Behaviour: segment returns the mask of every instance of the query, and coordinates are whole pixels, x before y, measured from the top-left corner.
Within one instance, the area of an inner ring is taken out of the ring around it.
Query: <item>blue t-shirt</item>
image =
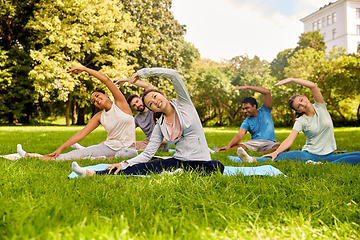
[[[258,115],[254,117],[247,117],[243,122],[240,127],[241,128],[245,129],[246,131],[250,132],[252,139],[269,140],[275,142],[276,142],[276,139],[274,130],[274,126],[271,114],[271,109],[265,107],[263,103],[260,108],[258,110]]]

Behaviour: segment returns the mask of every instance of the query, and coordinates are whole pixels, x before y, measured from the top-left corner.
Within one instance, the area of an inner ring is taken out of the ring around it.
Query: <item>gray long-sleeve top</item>
[[[126,161],[128,163],[126,167],[132,166],[139,163],[143,163],[149,161],[155,154],[163,140],[165,138],[170,145],[175,144],[175,148],[176,152],[173,157],[179,160],[186,161],[210,161],[211,157],[207,143],[202,125],[197,112],[192,102],[185,84],[176,70],[164,68],[144,68],[137,72],[140,78],[146,78],[150,75],[153,75],[170,79],[175,89],[177,96],[177,100],[169,100],[178,115],[182,131],[182,136],[174,141],[170,141],[163,118],[163,115],[159,118],[155,126],[149,142],[145,150],[139,155],[131,159]]]

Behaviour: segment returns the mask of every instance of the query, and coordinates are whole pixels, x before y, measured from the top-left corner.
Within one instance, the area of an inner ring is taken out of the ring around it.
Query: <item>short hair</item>
[[[127,102],[130,106],[131,101],[136,97],[141,98],[136,94],[132,94],[130,95],[129,95],[127,99]]]
[[[242,104],[244,104],[248,103],[252,105],[253,107],[255,104],[257,109],[258,107],[258,105],[256,99],[252,97],[246,97],[242,102]]]

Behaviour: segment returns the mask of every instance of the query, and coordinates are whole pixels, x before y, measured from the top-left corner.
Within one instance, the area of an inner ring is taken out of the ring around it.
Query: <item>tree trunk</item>
[[[359,104],[357,112],[357,116],[358,124],[360,124],[360,104]]]
[[[78,113],[77,121],[77,125],[85,125],[85,108],[79,108]]]
[[[70,126],[70,112],[72,101],[72,93],[71,91],[68,95],[68,100],[66,104],[65,114],[66,120],[66,126]]]
[[[72,121],[72,125],[75,125],[76,124],[77,116],[76,110],[77,110],[76,104],[76,100],[74,100],[72,106],[72,115],[71,119]]]

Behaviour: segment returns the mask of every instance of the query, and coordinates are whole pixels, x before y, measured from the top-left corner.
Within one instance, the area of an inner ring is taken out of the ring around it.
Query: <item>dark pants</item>
[[[218,161],[181,161],[174,158],[167,159],[163,159],[150,162],[136,164],[119,172],[125,175],[144,175],[154,173],[160,173],[165,170],[165,171],[169,171],[174,170],[180,168],[184,169],[186,171],[191,171],[191,170],[200,172],[205,173],[209,173],[214,172],[218,170],[223,174],[224,170],[224,165]],[[96,174],[99,175],[109,174],[109,169],[104,171],[96,171]],[[117,168],[112,170],[112,173],[116,171]]]

